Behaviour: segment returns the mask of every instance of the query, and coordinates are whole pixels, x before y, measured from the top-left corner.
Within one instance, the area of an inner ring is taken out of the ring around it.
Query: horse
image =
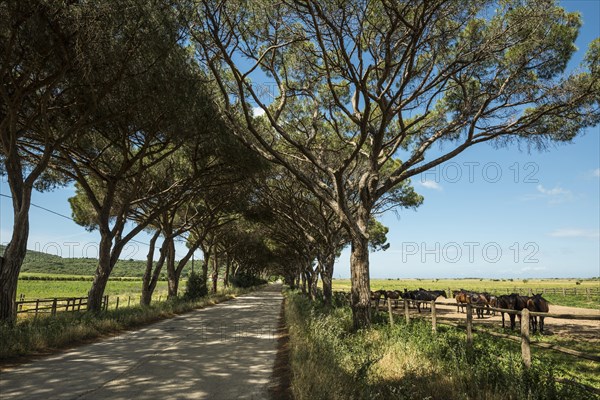
[[[386,297],[386,293],[385,290],[380,290],[373,292],[372,290],[371,293],[371,297],[370,295],[371,301],[375,301],[376,306],[377,308],[379,307],[379,303],[381,299],[381,297]]]
[[[489,300],[488,298],[489,307],[492,308],[498,308],[498,298],[494,295],[490,295]],[[497,315],[495,310],[491,310],[492,317],[493,316]],[[490,310],[488,308],[488,314]]]
[[[496,302],[498,308],[514,310],[514,298],[509,295],[502,295],[497,297]],[[505,327],[505,321],[504,312],[501,312],[502,320],[502,324],[503,330]],[[508,318],[512,318],[510,314]]]
[[[495,316],[495,311],[490,310],[490,307],[496,307],[494,306],[496,305],[492,305],[492,301],[494,300],[497,298],[491,294],[487,292],[483,292],[482,295],[485,296],[486,300],[486,315],[490,315],[491,314]],[[494,301],[494,304],[497,303]]]
[[[477,318],[483,318],[484,310],[485,307],[489,307],[488,302],[488,301],[485,295],[481,293],[471,293],[467,296],[469,296],[470,303],[476,306],[475,308],[476,312]]]
[[[527,303],[527,307],[529,311],[546,313],[549,312],[549,306],[548,301],[543,298],[540,294],[536,294],[528,299]],[[536,316],[532,316],[531,319],[532,328],[534,333],[536,332],[538,324],[538,320]],[[539,320],[539,330],[542,334],[544,330],[544,317],[540,315]]]
[[[401,295],[399,291],[395,290],[391,291],[387,291],[386,294],[386,299],[389,299],[394,300],[395,304],[396,309],[398,305],[398,301],[401,297]]]
[[[427,290],[420,288],[415,294],[415,299],[418,300],[431,301],[435,301],[438,297],[442,296],[442,297],[446,298],[445,293],[445,291],[441,290],[435,290],[433,291]],[[421,312],[420,307],[421,303],[417,302],[417,308],[419,312]],[[424,303],[425,307],[428,303]]]
[[[460,307],[466,307],[463,305],[471,303],[470,302],[470,297],[468,292],[462,289],[458,290],[460,291],[453,291],[453,294],[455,298],[457,305],[457,312],[460,312]]]
[[[509,295],[514,303],[514,309],[517,311],[521,311],[526,308],[527,308],[527,303],[529,299],[527,296],[522,296],[516,293],[513,293]],[[511,329],[514,330],[516,325],[515,320],[515,315],[511,313],[510,317],[511,323]],[[521,319],[521,315],[519,313],[518,317],[520,323],[522,323]]]

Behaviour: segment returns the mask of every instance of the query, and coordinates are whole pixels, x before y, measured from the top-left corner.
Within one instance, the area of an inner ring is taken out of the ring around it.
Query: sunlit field
[[[560,293],[544,293],[544,297],[553,304],[578,307],[593,308],[600,308],[600,296],[598,292],[600,285],[600,280],[595,279],[468,279],[371,279],[371,290],[402,290],[406,289],[411,290],[421,288],[432,290],[453,290],[464,289],[478,291],[484,291],[499,295],[518,291],[525,292],[531,289],[533,293],[542,293],[544,289],[569,289],[565,296]],[[349,291],[351,287],[350,279],[334,279],[333,284],[333,291]],[[572,293],[573,289],[578,290],[576,295]],[[590,289],[589,298],[585,289]]]

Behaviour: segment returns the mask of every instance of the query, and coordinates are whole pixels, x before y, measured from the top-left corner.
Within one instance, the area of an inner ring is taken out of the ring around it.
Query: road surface
[[[233,300],[156,323],[139,330],[120,334],[110,339],[76,348],[63,353],[34,361],[0,373],[0,396],[1,400],[16,399],[121,399],[125,400],[150,399],[266,399],[277,349],[276,333],[282,298],[279,285],[270,285],[266,289],[241,296]]]

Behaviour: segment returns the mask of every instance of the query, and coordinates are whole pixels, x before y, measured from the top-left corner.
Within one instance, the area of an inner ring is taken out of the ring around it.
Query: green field
[[[411,290],[422,288],[430,290],[453,290],[464,289],[478,291],[485,291],[498,295],[520,291],[524,294],[530,289],[535,293],[541,293],[543,289],[568,289],[569,293],[565,297],[561,293],[555,294],[544,293],[544,297],[553,304],[568,306],[596,309],[600,308],[600,296],[597,291],[600,286],[600,279],[525,279],[521,280],[499,279],[371,279],[371,290],[402,290],[406,289]],[[349,291],[351,287],[350,279],[334,279],[333,284],[333,291]],[[592,291],[588,300],[586,293],[588,288]],[[570,292],[574,289],[578,291],[577,295]]]
[[[17,290],[17,297],[24,293],[26,300],[42,298],[67,297],[81,297],[86,296],[91,286],[91,281],[65,281],[55,280],[41,281],[19,280]],[[110,297],[119,296],[130,296],[139,299],[142,283],[140,279],[136,281],[109,281],[106,288],[105,294]],[[159,296],[166,297],[167,289],[167,281],[158,281],[155,293],[155,297]],[[180,290],[185,289],[185,281],[180,284]]]

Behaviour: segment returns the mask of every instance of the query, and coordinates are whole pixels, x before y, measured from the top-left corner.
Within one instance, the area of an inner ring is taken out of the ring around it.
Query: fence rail
[[[49,314],[53,316],[58,312],[74,312],[85,311],[87,308],[87,297],[60,297],[41,299],[25,300],[25,296],[21,294],[16,302],[17,314],[33,314],[36,316],[39,314]],[[133,301],[136,305],[142,296],[115,296],[110,298],[110,300],[115,299],[114,302],[109,303],[109,295],[104,295],[102,302],[101,309],[105,311],[110,307],[116,309],[125,306],[130,307]],[[161,302],[164,298],[161,293],[155,301]]]
[[[35,317],[39,314],[50,314],[54,317],[57,312],[77,312],[87,309],[87,297],[60,297],[44,299],[26,300],[22,296],[19,301],[16,302],[17,314],[29,314],[33,313]],[[103,296],[102,309],[105,310],[108,308],[108,295]]]
[[[520,295],[527,295],[531,296],[535,293],[550,295],[560,295],[565,296],[569,295],[580,296],[585,296],[589,301],[592,296],[600,296],[600,286],[598,287],[551,288],[537,288],[515,287],[498,287],[488,288],[484,287],[477,290],[483,292],[492,292],[498,295],[505,294],[516,293]],[[452,297],[453,289],[449,288],[446,291],[449,298]]]
[[[546,348],[598,362],[600,362],[600,357],[555,345],[537,342],[531,342],[528,322],[530,317],[535,317],[553,318],[567,320],[583,320],[600,321],[600,315],[580,315],[532,312],[527,309],[519,311],[515,310],[481,306],[466,304],[466,322],[467,344],[471,346],[473,339],[472,333],[475,331],[473,321],[473,309],[489,310],[497,312],[502,312],[521,316],[521,319],[527,321],[527,323],[521,323],[521,341],[522,358],[524,363],[528,368],[531,364],[531,345],[539,347]],[[437,323],[440,318],[436,313],[436,301],[414,300],[402,299],[404,306],[405,321],[410,322],[409,303],[431,304],[432,330],[437,332]],[[514,336],[487,331],[485,333],[495,336],[499,336],[519,341],[519,339]],[[388,309],[391,314],[391,302],[388,298]],[[459,326],[454,323],[449,325]]]
[[[467,344],[471,346],[473,339],[473,309],[481,309],[517,315],[529,322],[529,317],[539,317],[560,319],[567,320],[581,320],[600,321],[600,315],[589,314],[585,315],[562,314],[552,313],[532,312],[527,309],[521,311],[468,304],[465,304],[466,310],[466,322]],[[600,357],[555,345],[538,342],[531,342],[529,332],[529,323],[521,323],[521,342],[523,363],[527,366],[531,366],[531,345],[538,347],[547,348],[567,354],[595,361],[600,363]],[[404,299],[393,299],[387,298],[387,304],[388,312],[390,315],[390,323],[393,324],[392,309],[392,302],[403,302],[403,312],[406,323],[410,323],[410,303],[415,304],[431,304],[431,314],[432,330],[436,333],[438,320],[444,317],[437,314],[435,301]],[[513,340],[520,340],[514,336],[488,331],[486,331],[487,334],[509,338]],[[348,292],[336,291],[336,295],[342,295],[347,298]],[[371,305],[377,309],[378,301],[372,300]],[[460,326],[446,321],[443,323],[455,326]]]

